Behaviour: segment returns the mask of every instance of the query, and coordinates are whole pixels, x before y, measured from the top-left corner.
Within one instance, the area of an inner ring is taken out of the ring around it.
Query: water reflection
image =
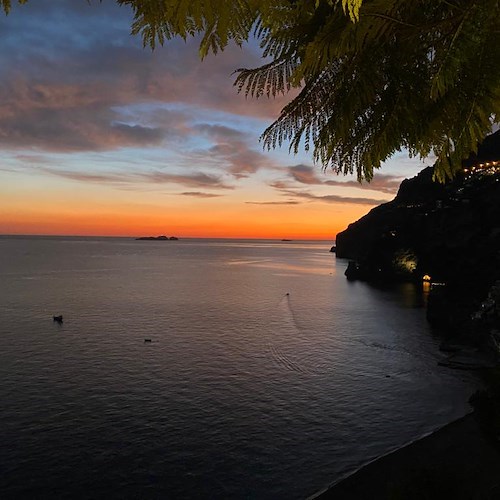
[[[425,305],[425,300],[422,288],[419,284],[411,283],[405,283],[398,285],[397,289],[400,300],[401,305],[407,308],[423,308]]]

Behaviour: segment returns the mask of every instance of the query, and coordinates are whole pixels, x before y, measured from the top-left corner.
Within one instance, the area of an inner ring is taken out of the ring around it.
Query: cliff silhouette
[[[429,300],[428,317],[430,321],[449,330],[455,329],[463,331],[470,323],[472,316],[482,310],[500,276],[500,131],[489,136],[479,148],[477,153],[463,163],[464,170],[457,178],[444,184],[433,181],[433,167],[426,168],[414,178],[403,181],[394,200],[378,206],[336,236],[336,257],[351,259],[345,275],[349,278],[378,283],[409,281],[420,283],[425,280],[433,284]],[[499,304],[493,304],[493,309],[500,308]]]

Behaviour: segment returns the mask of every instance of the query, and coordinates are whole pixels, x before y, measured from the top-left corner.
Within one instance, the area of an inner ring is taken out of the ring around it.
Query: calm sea
[[[222,240],[136,241],[129,239],[2,237],[0,241],[0,497],[5,498],[214,498],[302,499],[370,460],[423,435],[468,411],[467,399],[477,384],[470,374],[437,367],[439,341],[426,325],[421,293],[410,284],[382,290],[344,279],[345,261],[335,259],[328,242],[234,241]],[[53,323],[52,315],[64,314],[64,324]]]

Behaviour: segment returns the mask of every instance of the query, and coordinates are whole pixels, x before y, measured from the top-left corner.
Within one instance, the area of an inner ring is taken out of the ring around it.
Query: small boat
[[[61,324],[63,323],[63,316],[61,315],[57,315],[59,316],[53,316],[53,321],[58,323]]]

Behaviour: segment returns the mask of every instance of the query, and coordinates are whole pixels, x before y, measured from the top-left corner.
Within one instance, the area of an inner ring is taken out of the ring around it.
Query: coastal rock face
[[[346,273],[348,278],[377,282],[416,281],[421,283],[424,277],[430,281],[446,284],[429,295],[428,319],[445,327],[454,327],[468,320],[484,299],[493,283],[500,278],[500,162],[480,164],[476,162],[458,178],[443,185],[432,181],[433,171],[431,167],[425,169],[414,178],[403,181],[395,199],[372,210],[365,216],[336,236],[336,253],[338,258],[347,258],[352,260]],[[492,136],[498,145],[500,136],[498,132]]]
[[[426,273],[435,281],[449,282],[468,279],[477,281],[478,273],[489,272],[492,263],[497,261],[500,244],[500,174],[464,176],[443,186],[432,181],[432,168],[427,168],[414,178],[403,181],[395,199],[372,210],[365,216],[337,235],[336,242],[337,257],[353,259],[358,263],[358,279],[377,281],[421,280]],[[481,267],[477,265],[478,258],[483,261]]]

